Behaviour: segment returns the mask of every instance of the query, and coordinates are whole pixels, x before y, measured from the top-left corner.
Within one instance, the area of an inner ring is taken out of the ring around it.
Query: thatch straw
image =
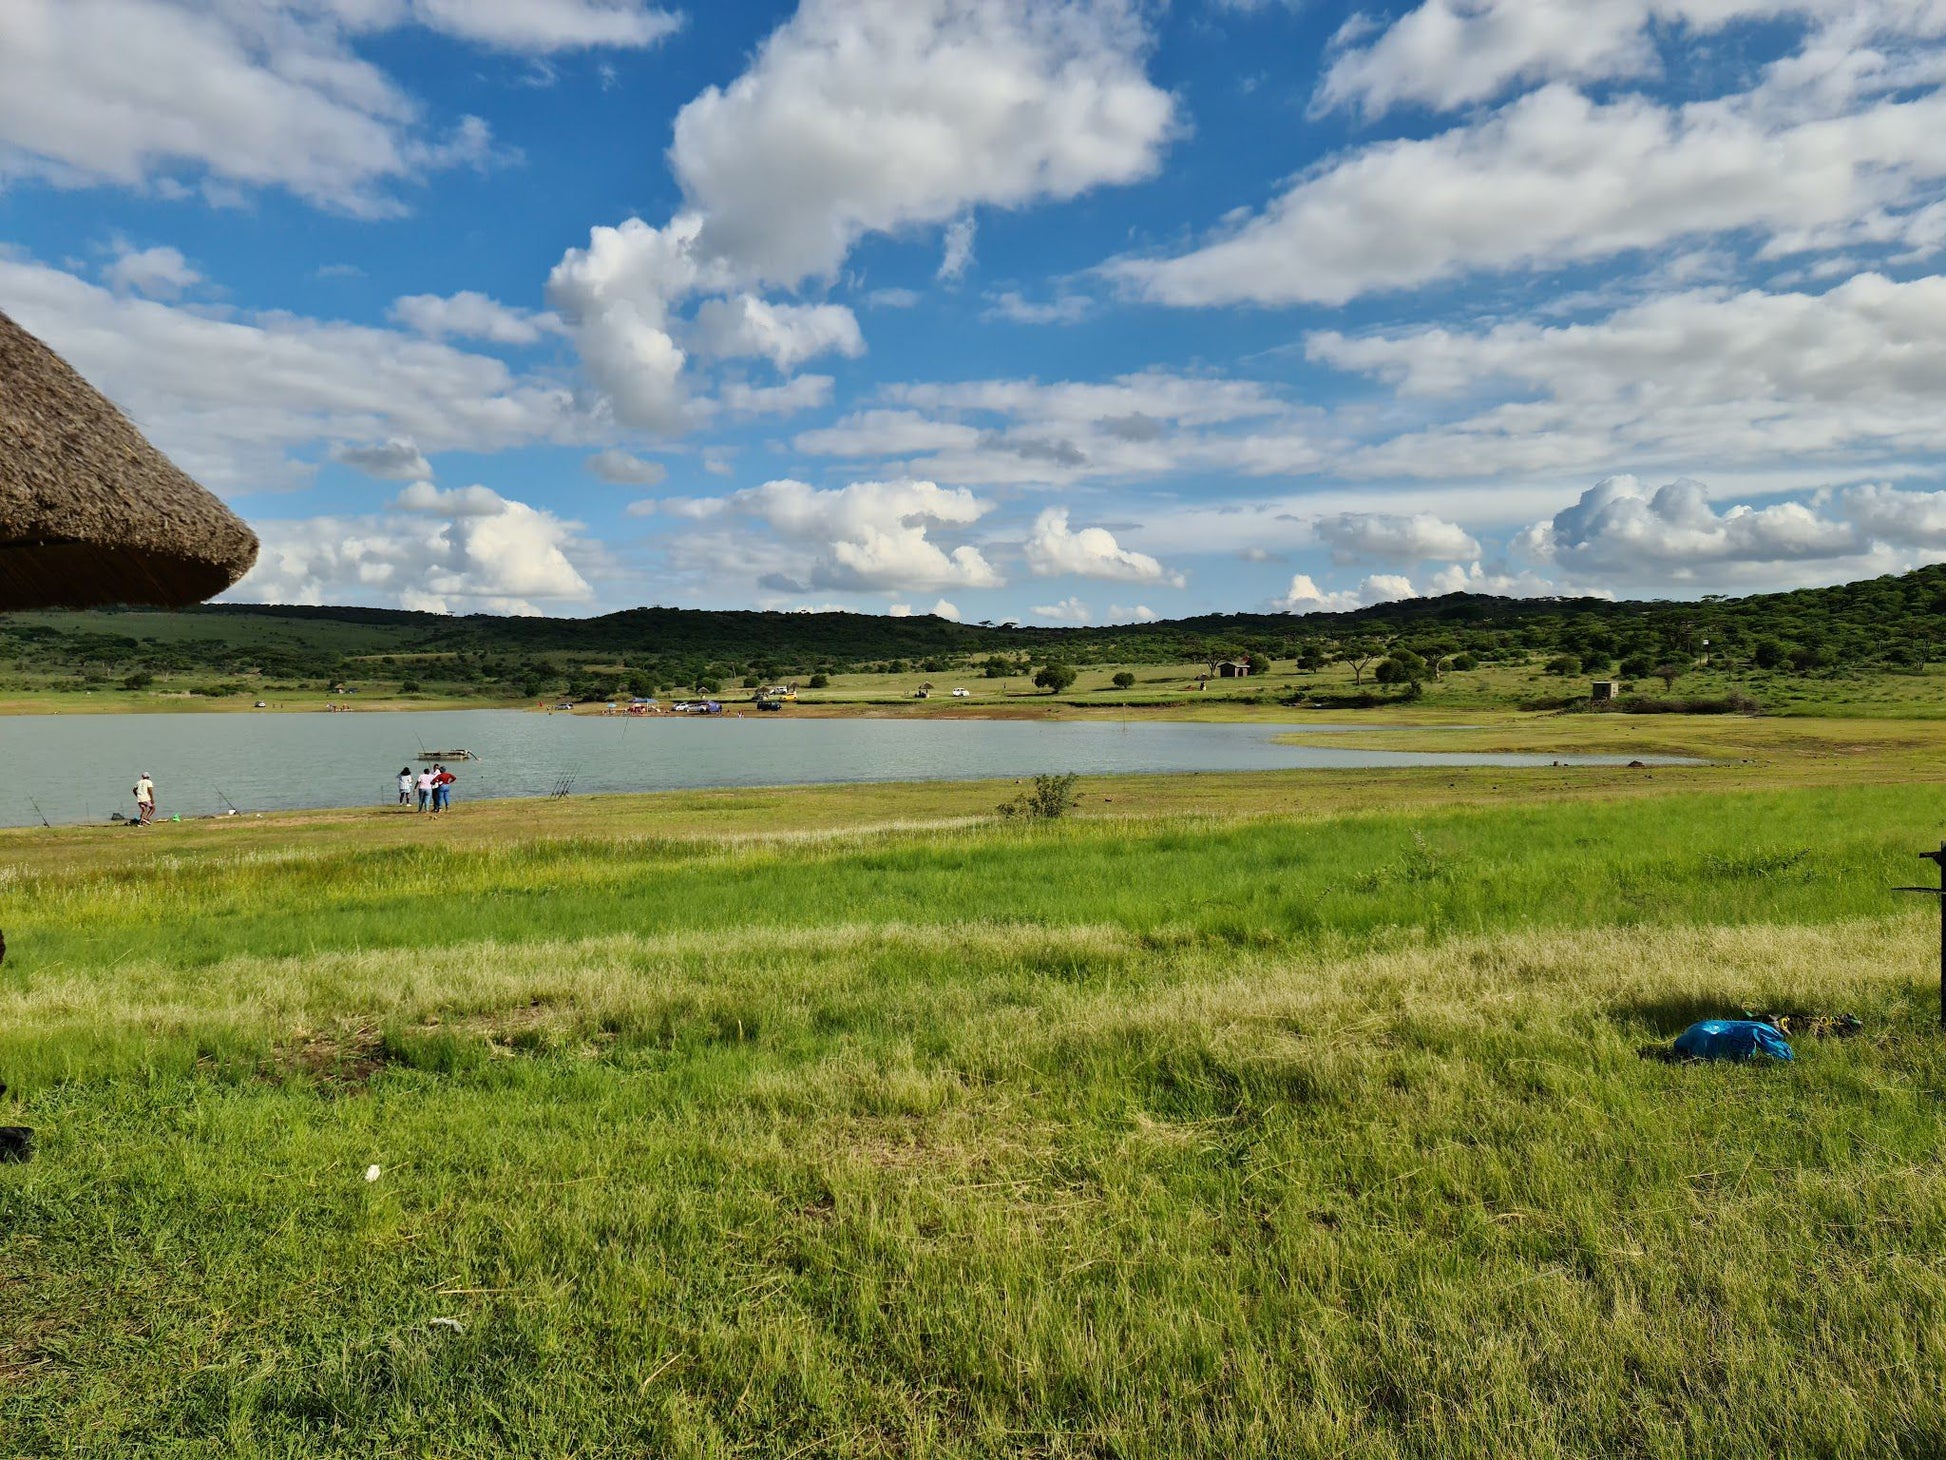
[[[159,453],[117,409],[44,344],[0,312],[0,611],[126,603],[180,607],[208,598],[236,582],[256,561],[258,541],[241,519]]]

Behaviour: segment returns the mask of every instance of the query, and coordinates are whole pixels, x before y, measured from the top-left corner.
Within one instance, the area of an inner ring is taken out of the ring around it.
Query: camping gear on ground
[[[1742,1061],[1760,1055],[1787,1061],[1794,1058],[1790,1044],[1771,1024],[1762,1021],[1746,1019],[1706,1019],[1693,1024],[1674,1040],[1672,1051],[1679,1058]]]
[[[0,312],[0,611],[132,603],[180,608],[207,599],[234,584],[256,561],[258,540],[243,522],[154,448],[127,418],[44,343]]]

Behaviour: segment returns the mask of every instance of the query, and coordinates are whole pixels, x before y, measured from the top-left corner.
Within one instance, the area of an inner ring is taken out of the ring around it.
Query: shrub
[[[1035,776],[1032,789],[997,807],[1000,816],[1011,819],[1038,820],[1054,820],[1060,818],[1080,802],[1076,789],[1080,777],[1075,772],[1060,775],[1046,774]]]
[[[1543,667],[1543,672],[1549,675],[1564,676],[1576,675],[1581,672],[1581,660],[1575,655],[1561,655],[1548,660]]]
[[[1114,687],[1125,690],[1131,688],[1135,683],[1135,677],[1133,673],[1126,671],[1116,672],[1112,679]]]
[[[811,675],[807,682],[809,689],[823,689],[829,686],[830,680],[827,674],[820,672]]]
[[[407,679],[400,682],[400,694],[413,694],[420,692],[421,686],[418,680]]]
[[[1374,672],[1377,683],[1388,685],[1402,684],[1414,685],[1426,678],[1429,671],[1425,659],[1410,650],[1399,650],[1378,664]]]
[[[1626,714],[1681,714],[1700,715],[1723,714],[1762,714],[1762,704],[1737,692],[1719,697],[1680,698],[1672,697],[1628,697],[1608,702],[1606,706],[1594,706]]]
[[[1450,671],[1466,672],[1478,668],[1478,659],[1470,653],[1463,653],[1455,656],[1447,662],[1446,668]]]
[[[146,671],[135,671],[126,676],[122,682],[122,689],[132,691],[137,691],[146,689],[154,683],[154,675]]]

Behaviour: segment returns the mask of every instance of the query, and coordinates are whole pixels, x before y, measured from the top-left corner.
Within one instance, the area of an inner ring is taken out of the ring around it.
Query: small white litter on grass
[[[382,1174],[382,1167],[377,1164],[372,1164],[366,1168],[364,1180],[368,1183],[376,1182]]]
[[[448,1329],[454,1333],[459,1334],[464,1332],[463,1325],[459,1319],[451,1317],[435,1317],[429,1320],[428,1327]]]

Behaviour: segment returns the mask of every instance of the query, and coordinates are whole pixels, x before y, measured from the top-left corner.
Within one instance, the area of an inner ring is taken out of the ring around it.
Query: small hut
[[[1617,698],[1619,689],[1617,682],[1611,681],[1592,681],[1591,702],[1598,703],[1611,702]]]
[[[234,584],[255,562],[259,544],[249,528],[222,503],[172,464],[106,399],[45,344],[0,312],[0,611],[45,608],[79,608],[122,603],[180,607],[205,600]]]
[[[1225,660],[1216,665],[1218,677],[1223,678],[1230,678],[1247,677],[1252,672],[1248,661],[1234,660]]]

